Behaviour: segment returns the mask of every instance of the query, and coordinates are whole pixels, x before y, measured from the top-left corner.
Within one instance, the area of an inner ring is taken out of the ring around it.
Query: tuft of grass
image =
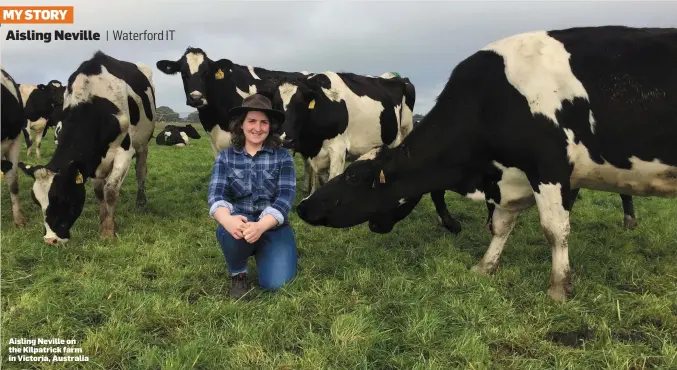
[[[117,210],[118,240],[105,241],[98,238],[98,206],[88,183],[87,203],[67,245],[55,247],[42,243],[42,215],[30,196],[31,180],[20,173],[21,205],[30,222],[24,229],[14,228],[6,184],[1,189],[2,368],[69,369],[214,369],[255,368],[278,369],[544,369],[622,369],[677,368],[677,235],[675,201],[657,198],[634,198],[640,225],[635,231],[623,230],[620,200],[616,194],[587,191],[573,211],[569,253],[574,275],[574,299],[563,304],[553,303],[546,294],[551,270],[551,251],[542,233],[535,208],[522,214],[503,254],[499,270],[492,277],[479,276],[467,271],[485,252],[491,236],[483,231],[486,207],[449,192],[446,197],[452,213],[461,220],[464,230],[456,236],[447,232],[438,224],[430,198],[426,196],[411,214],[388,235],[372,234],[365,225],[343,230],[310,227],[291,213],[300,256],[298,277],[274,294],[254,289],[247,300],[233,301],[228,297],[229,281],[223,257],[215,238],[215,223],[208,216],[206,194],[213,158],[206,134],[186,148],[162,147],[150,142],[146,208],[136,209],[133,168],[125,181]],[[89,361],[85,363],[9,363],[9,338],[73,338]],[[43,141],[43,165],[54,152],[52,130]],[[305,196],[303,165],[297,157],[298,201]],[[36,165],[23,150],[22,160]],[[249,266],[256,280],[256,269],[253,258]]]

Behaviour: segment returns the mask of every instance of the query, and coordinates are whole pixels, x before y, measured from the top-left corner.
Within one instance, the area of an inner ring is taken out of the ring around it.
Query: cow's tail
[[[26,127],[23,127],[22,130],[26,144],[27,144],[27,148],[30,148],[32,145],[32,140],[31,142],[30,136]]]
[[[401,119],[401,128],[402,138],[406,137],[413,129],[413,112],[415,104],[416,96],[415,86],[411,82],[407,77],[403,78],[404,84],[404,103],[401,107],[400,115]]]

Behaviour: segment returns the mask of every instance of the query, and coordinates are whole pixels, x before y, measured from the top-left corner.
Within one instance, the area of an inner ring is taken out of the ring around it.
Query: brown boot
[[[231,277],[231,281],[230,294],[232,298],[238,299],[242,297],[248,291],[247,276],[247,272],[243,272],[238,274]]]

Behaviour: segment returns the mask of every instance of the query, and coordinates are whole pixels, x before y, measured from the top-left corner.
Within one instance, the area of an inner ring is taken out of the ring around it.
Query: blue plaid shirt
[[[213,219],[215,210],[220,207],[226,207],[230,209],[231,214],[241,214],[260,219],[267,214],[271,215],[278,221],[278,225],[288,222],[288,215],[295,197],[296,181],[295,168],[292,156],[285,148],[271,148],[263,146],[253,157],[242,148],[229,147],[219,153],[214,163],[208,194],[209,214]]]

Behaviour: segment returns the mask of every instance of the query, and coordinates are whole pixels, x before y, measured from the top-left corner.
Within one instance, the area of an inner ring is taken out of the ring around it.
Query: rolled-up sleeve
[[[267,214],[272,215],[278,222],[278,226],[289,220],[289,213],[295,198],[296,182],[296,178],[294,162],[292,156],[287,150],[281,151],[280,168],[276,192],[276,198],[270,206],[264,209],[260,216],[260,219]]]
[[[232,214],[233,206],[228,200],[226,196],[226,189],[228,185],[227,172],[227,156],[226,151],[221,151],[215,160],[208,191],[208,196],[209,214],[211,218],[214,218],[214,212],[221,207],[225,207],[229,209]]]

